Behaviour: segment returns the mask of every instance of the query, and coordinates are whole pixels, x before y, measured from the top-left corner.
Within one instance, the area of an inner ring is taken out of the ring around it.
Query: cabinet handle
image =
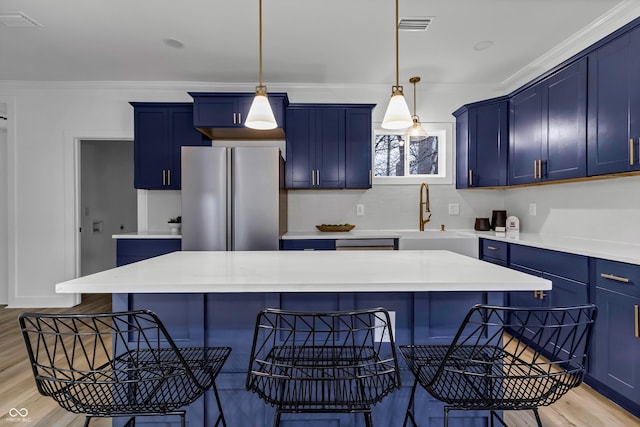
[[[315,186],[315,170],[312,170],[312,186]]]
[[[162,172],[162,184],[163,186],[166,185],[166,170],[163,169]]]
[[[543,178],[543,162],[542,160],[538,160],[538,178],[541,179]]]
[[[237,124],[237,114],[235,113],[233,113],[233,124]]]
[[[369,173],[369,186],[372,186],[372,171],[370,168]]]
[[[540,290],[542,291],[539,291],[539,299],[542,300],[543,300],[546,295],[544,292],[545,291]]]
[[[320,185],[320,175],[319,170],[316,170],[316,181],[317,185]]]
[[[602,273],[599,275],[603,278],[609,279],[620,282],[629,283],[630,281],[630,279],[623,277],[617,276],[610,274]]]
[[[238,113],[238,124],[242,124],[242,118],[241,113]]]
[[[540,291],[534,290],[534,298],[537,299],[538,299],[538,292]]]
[[[473,178],[472,169],[469,169],[469,186],[472,186],[473,184]]]
[[[171,186],[171,170],[167,170],[167,185]]]
[[[497,247],[492,246],[488,246],[487,249],[494,251],[498,249]]]
[[[634,156],[635,158],[634,151],[634,142],[633,138],[630,138],[629,143],[629,145],[630,165],[634,165]]]
[[[640,338],[640,327],[639,323],[640,317],[640,306],[638,305],[634,305],[634,310],[635,326],[634,324],[635,336],[636,338]]]
[[[537,162],[539,161],[535,160],[534,161],[534,179],[537,179],[538,177],[538,173],[537,175],[538,171]]]

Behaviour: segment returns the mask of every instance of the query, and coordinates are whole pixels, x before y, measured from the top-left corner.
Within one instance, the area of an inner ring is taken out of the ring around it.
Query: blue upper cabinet
[[[258,139],[273,140],[284,139],[285,109],[288,104],[288,98],[286,93],[268,93],[268,98],[274,114],[278,127],[272,130],[257,130],[246,128],[245,121],[254,98],[255,93],[239,92],[224,92],[220,93],[198,92],[189,92],[194,100],[194,111],[193,124],[198,130],[211,139],[227,140],[240,139]]]
[[[457,152],[456,161],[456,188],[485,187],[505,186],[507,182],[508,117],[508,103],[505,97],[465,106],[455,112],[456,120],[456,148]]]
[[[292,104],[287,108],[286,147],[287,154],[286,169],[286,187],[290,189],[339,188],[371,188],[371,111],[374,105],[309,104]]]
[[[597,175],[640,170],[640,161],[638,155],[638,140],[640,136],[640,55],[640,28],[637,28],[611,41],[589,55],[589,77],[588,148],[589,154],[588,175]]]
[[[140,189],[180,189],[181,167],[181,146],[189,146],[208,145],[212,143],[193,127],[193,103],[149,103],[133,102],[134,112],[134,187]]]
[[[509,180],[510,185],[586,177],[587,61],[583,58],[553,74],[539,83],[513,96],[510,103]]]

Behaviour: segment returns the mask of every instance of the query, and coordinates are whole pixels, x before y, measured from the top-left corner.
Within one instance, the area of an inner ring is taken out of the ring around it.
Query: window
[[[425,138],[413,138],[407,143],[404,139],[404,131],[391,131],[377,128],[374,132],[374,151],[373,155],[374,163],[374,184],[409,184],[422,182],[449,184],[453,183],[452,158],[452,123],[421,123],[429,135]]]

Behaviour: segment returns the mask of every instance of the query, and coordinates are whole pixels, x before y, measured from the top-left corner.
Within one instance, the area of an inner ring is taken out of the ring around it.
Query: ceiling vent
[[[42,25],[27,16],[21,12],[0,12],[0,23],[8,27],[41,27]]]
[[[398,29],[402,31],[425,31],[429,27],[432,22],[434,18],[432,17],[415,17],[411,18],[401,18],[398,25]]]

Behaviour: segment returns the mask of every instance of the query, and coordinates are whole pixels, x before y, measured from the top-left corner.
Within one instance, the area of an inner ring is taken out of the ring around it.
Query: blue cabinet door
[[[168,137],[169,124],[168,119],[168,111],[164,108],[142,106],[134,108],[134,187],[142,189],[162,189],[166,187],[167,181],[167,170],[172,169],[172,146]]]
[[[508,130],[507,124],[508,116],[508,104],[505,100],[500,102],[478,106],[475,110],[475,121],[470,123],[469,160],[469,167],[471,175],[470,185],[474,187],[486,187],[503,186],[507,184],[507,164]]]
[[[316,110],[317,119],[315,143],[315,161],[316,187],[323,188],[344,188],[345,184],[346,145],[345,130],[345,116],[346,112],[344,108],[320,108]]]
[[[362,108],[348,108],[346,111],[346,145],[345,188],[360,189],[372,188],[372,131],[371,106],[367,106]]]
[[[286,187],[290,189],[312,188],[312,178],[315,185],[315,124],[316,118],[315,109],[295,108],[287,108],[286,129]]]
[[[640,118],[637,117],[640,112],[640,83],[637,78],[640,73],[640,29],[636,29],[615,39],[588,56],[589,65],[588,94],[588,175],[596,175],[639,170],[638,151],[638,137],[640,137]]]
[[[541,87],[537,85],[523,91],[511,98],[510,103],[509,167],[509,184],[513,185],[531,183],[537,181],[536,163],[541,159],[542,147],[542,104]]]
[[[587,62],[585,58],[554,74],[542,83],[543,126],[543,143],[541,173],[541,181],[558,180],[572,178],[585,177],[587,169],[586,149],[587,85]]]
[[[116,266],[120,266],[162,255],[181,250],[181,239],[117,239],[116,246]]]
[[[189,92],[194,100],[194,112],[193,125],[197,128],[232,128],[243,127],[251,105],[256,93],[248,92]],[[267,96],[279,128],[283,128],[285,124],[285,107],[288,103],[288,96],[284,93],[272,93]]]

